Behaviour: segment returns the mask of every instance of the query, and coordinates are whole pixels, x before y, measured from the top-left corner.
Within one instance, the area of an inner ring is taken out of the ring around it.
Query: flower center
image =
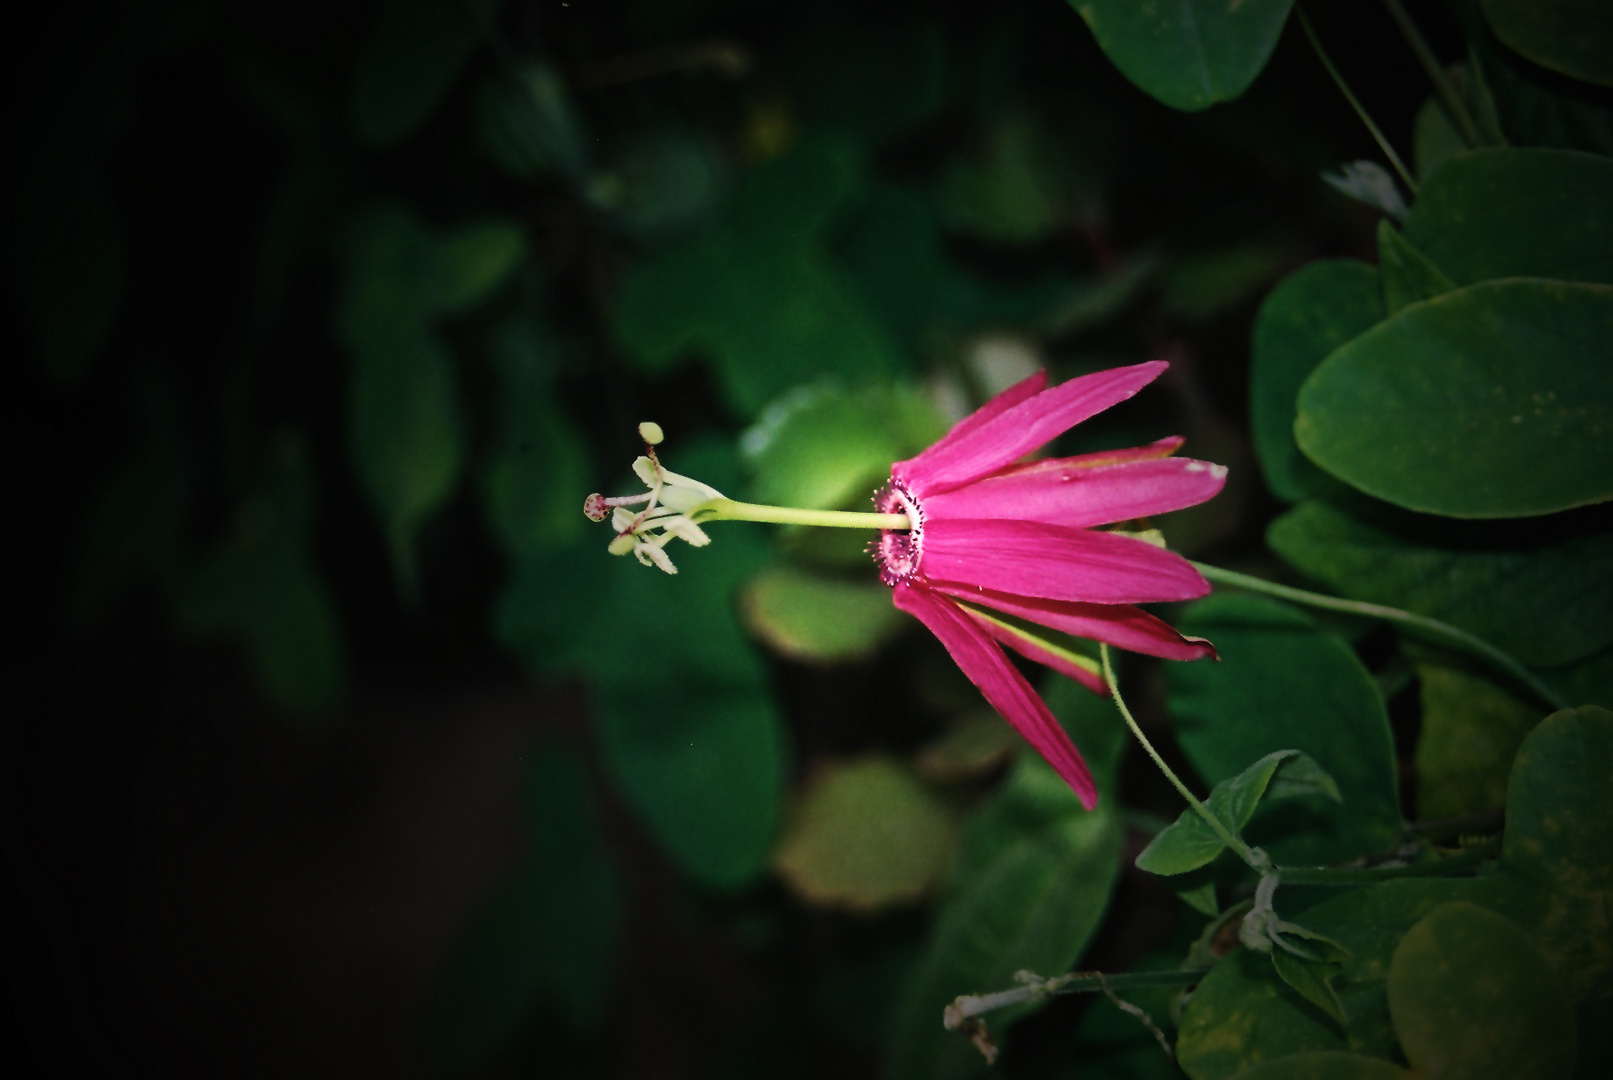
[[[894,479],[874,495],[876,512],[906,514],[911,526],[907,531],[883,530],[879,539],[870,549],[884,583],[891,586],[914,577],[918,574],[922,552],[923,513],[919,503],[902,483]]]

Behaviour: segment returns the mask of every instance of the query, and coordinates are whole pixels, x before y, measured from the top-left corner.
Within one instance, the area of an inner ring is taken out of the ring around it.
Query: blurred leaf
[[[969,154],[953,158],[942,172],[936,197],[941,216],[949,230],[1006,245],[1036,243],[1061,227],[1092,215],[1101,192],[1093,163],[1080,157],[1072,141],[1033,111],[1023,108],[1008,112],[996,120]]]
[[[747,627],[772,649],[787,657],[806,662],[830,663],[866,657],[903,628],[903,618],[891,602],[890,589],[874,581],[856,583],[784,567],[766,569],[745,583],[740,596],[740,609]]]
[[[935,210],[929,200],[916,192],[886,184],[874,190],[865,204],[856,211],[837,250],[837,258],[893,336],[915,354],[924,351],[933,323],[945,315],[944,304],[948,266]]]
[[[93,496],[84,519],[75,570],[66,605],[67,620],[81,625],[95,618],[131,587],[169,584],[183,559],[194,477],[187,427],[176,388],[168,378],[147,374],[136,391],[143,429],[138,447],[117,464]]]
[[[1318,1051],[1286,1056],[1270,1061],[1264,1061],[1238,1074],[1238,1080],[1410,1080],[1412,1074],[1389,1061],[1337,1051]]]
[[[708,236],[654,254],[633,268],[623,281],[616,301],[615,327],[632,360],[648,371],[663,371],[698,353],[711,362],[727,405],[739,416],[752,417],[766,402],[794,385],[831,374],[862,382],[890,375],[899,364],[893,344],[830,260],[821,235],[828,219],[856,182],[853,158],[839,145],[819,140],[747,174],[726,211]]]
[[[1613,111],[1595,88],[1561,78],[1534,65],[1500,44],[1473,4],[1465,4],[1456,9],[1463,22],[1470,49],[1470,60],[1492,93],[1503,130],[1513,144],[1613,154]]]
[[[1402,507],[1456,517],[1510,517],[1543,514],[1613,498],[1613,455],[1607,455],[1605,434],[1613,424],[1613,287],[1511,278],[1469,286],[1409,307],[1332,353],[1309,377],[1300,393],[1295,438],[1308,457],[1355,487]]]
[[[1609,933],[1607,898],[1613,891],[1613,792],[1606,779],[1613,774],[1613,712],[1593,705],[1552,713],[1526,737],[1516,757],[1508,792],[1506,833],[1502,864],[1508,875],[1547,890],[1550,898],[1535,927],[1523,925],[1556,968],[1572,1001],[1588,998],[1613,975],[1613,934]]]
[[[1105,54],[1135,85],[1165,104],[1181,110],[1199,110],[1241,96],[1265,66],[1280,36],[1293,0],[1257,0],[1231,5],[1217,0],[1165,0],[1152,4],[1137,4],[1127,0],[1069,0],[1087,23]]]
[[[1319,629],[1308,617],[1285,605],[1245,594],[1214,595],[1189,607],[1177,624],[1183,633],[1213,640],[1222,660],[1217,664],[1167,664],[1169,704],[1180,744],[1202,777],[1214,784],[1237,774],[1246,762],[1289,748],[1301,750],[1335,780],[1343,805],[1317,794],[1287,801],[1255,816],[1247,838],[1268,848],[1278,862],[1319,864],[1352,858],[1388,848],[1399,839],[1401,823],[1393,742],[1383,704],[1370,675],[1346,644]]]
[[[914,760],[915,769],[921,777],[932,782],[947,783],[975,778],[1001,767],[1023,744],[1018,733],[993,711],[986,710],[962,718],[938,738],[922,747]]]
[[[1613,161],[1593,154],[1543,149],[1486,149],[1452,158],[1429,176],[1405,225],[1404,237],[1460,286],[1502,277],[1540,277],[1613,285]]]
[[[1303,574],[1352,599],[1399,607],[1453,624],[1535,666],[1562,665],[1613,645],[1613,536],[1605,533],[1570,537],[1539,547],[1485,549],[1472,542],[1443,546],[1361,522],[1323,500],[1307,500],[1270,524],[1267,540],[1271,549]]]
[[[450,0],[382,0],[377,20],[359,53],[348,96],[348,114],[360,138],[375,147],[388,146],[403,141],[427,120],[448,91],[471,52],[476,30],[463,6]]]
[[[1567,1080],[1574,1062],[1574,1021],[1557,975],[1521,931],[1505,918],[1470,902],[1442,903],[1409,930],[1394,955],[1387,982],[1389,1006],[1401,1044],[1414,1071],[1433,1080],[1477,1080],[1501,1075],[1526,1080]]]
[[[603,1021],[621,927],[622,898],[615,872],[609,861],[585,761],[574,749],[552,741],[530,749],[523,773],[525,822],[530,838],[526,855],[472,918],[436,990],[429,1033],[435,1065],[444,1071],[458,1071],[484,1063],[534,1025],[540,1008],[558,1014],[572,1029],[595,1032]]]
[[[308,548],[312,526],[313,483],[306,454],[299,439],[286,438],[277,446],[267,483],[238,510],[231,536],[178,581],[173,596],[175,621],[188,633],[207,636],[225,634],[242,639],[262,687],[273,700],[293,713],[310,714],[326,711],[338,701],[344,679],[344,652],[336,609],[312,564]]]
[[[123,228],[105,180],[88,172],[40,200],[48,210],[13,226],[12,281],[31,330],[37,359],[45,375],[60,386],[80,382],[111,337],[122,307],[128,259]]]
[[[1372,267],[1350,260],[1324,260],[1311,263],[1281,281],[1265,299],[1257,316],[1252,343],[1250,379],[1250,420],[1253,440],[1268,487],[1278,498],[1292,502],[1316,492],[1326,481],[1326,475],[1302,455],[1292,436],[1297,395],[1305,379],[1328,354],[1382,320],[1385,314],[1379,276]]]
[[[1540,721],[1540,710],[1486,679],[1455,668],[1418,663],[1422,725],[1415,754],[1418,783],[1417,807],[1421,818],[1438,818],[1503,808],[1514,756],[1527,733]]]
[[[1415,248],[1387,221],[1379,221],[1377,233],[1380,278],[1386,314],[1392,315],[1409,305],[1451,291],[1455,286],[1428,258]]]
[[[1592,704],[1613,710],[1613,647],[1575,664],[1538,671],[1542,678],[1568,700],[1580,704]]]
[[[1501,41],[1527,58],[1547,68],[1603,86],[1613,86],[1613,11],[1598,0],[1481,0],[1483,11],[1490,25]]]
[[[562,547],[535,547],[515,558],[511,579],[493,610],[494,633],[500,644],[514,653],[538,680],[578,674],[585,670],[592,653],[586,634],[579,632],[588,628],[611,576],[625,569],[604,553],[601,544],[583,539]]]
[[[1233,836],[1240,836],[1263,796],[1274,798],[1322,795],[1339,802],[1340,796],[1336,784],[1312,759],[1296,750],[1282,750],[1264,756],[1237,775],[1216,785],[1205,802],[1206,807]],[[1191,806],[1155,837],[1134,861],[1138,868],[1158,875],[1177,875],[1208,865],[1221,851],[1226,844]]]
[[[1209,320],[1254,297],[1282,268],[1289,258],[1286,249],[1263,243],[1252,243],[1181,256],[1167,265],[1163,275],[1161,304],[1168,313],[1191,322]]]
[[[596,173],[588,184],[588,199],[607,214],[612,222],[629,235],[650,241],[685,233],[705,222],[713,213],[727,179],[723,161],[701,136],[669,128],[630,139],[611,168]]]
[[[894,1004],[886,1060],[889,1077],[937,1080],[984,1074],[986,1065],[965,1037],[942,1028],[941,1011],[958,995],[1010,988],[1015,971],[1064,972],[1074,963],[1099,924],[1118,873],[1120,831],[1110,798],[1089,815],[1068,787],[1037,755],[1026,753],[1005,787],[966,824],[962,849],[925,953]],[[999,1030],[1030,1009],[993,1013],[992,1022]]]
[[[741,439],[741,447],[748,464],[756,471],[751,486],[754,498],[764,503],[818,509],[865,507],[875,490],[889,480],[892,464],[921,451],[946,431],[932,404],[916,390],[901,386],[874,386],[849,391],[823,384],[799,389],[771,403]]]
[[[804,122],[815,128],[837,129],[877,145],[910,131],[933,115],[941,103],[947,44],[932,20],[911,21],[892,25],[869,24],[822,17],[808,30],[792,36],[788,63],[794,100]]]
[[[526,235],[517,222],[505,220],[492,220],[459,227],[442,238],[438,248],[437,261],[438,269],[434,301],[436,311],[443,314],[457,314],[475,305],[502,283],[526,254]]]
[[[596,479],[587,445],[556,399],[552,384],[563,346],[549,335],[542,311],[528,310],[515,315],[493,333],[492,358],[498,377],[498,412],[492,449],[483,471],[484,505],[494,537],[511,557],[525,558],[576,545],[586,537],[598,537],[580,511]]]
[[[902,764],[877,757],[823,765],[807,782],[797,798],[790,822],[773,853],[773,865],[786,882],[809,903],[868,912],[918,899],[945,869],[954,843],[954,822],[945,805]]]
[[[476,129],[480,146],[494,162],[519,179],[530,179],[554,170],[574,182],[580,181],[586,169],[586,154],[580,122],[573,108],[564,82],[551,66],[529,62],[512,73],[490,76],[478,86],[475,101]]]

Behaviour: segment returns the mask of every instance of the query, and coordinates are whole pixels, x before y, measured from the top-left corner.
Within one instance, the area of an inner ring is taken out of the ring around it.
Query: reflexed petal
[[[925,524],[919,573],[929,582],[981,588],[1024,597],[1109,604],[1126,604],[1198,598],[1210,592],[1210,586],[1186,560],[1174,553],[1130,537],[1023,521],[946,519]],[[968,591],[948,590],[967,597]]]
[[[1016,627],[989,617],[967,605],[959,605],[959,609],[996,641],[1013,649],[1022,655],[1074,680],[1098,694],[1108,696],[1109,688],[1095,662],[1065,651],[1033,636]]]
[[[929,447],[926,453],[945,447],[999,414],[1042,392],[1046,387],[1047,375],[1046,370],[1040,370],[997,394],[973,412],[956,423],[945,436]]]
[[[1090,810],[1097,804],[1097,792],[1092,776],[1082,757],[1045,704],[991,638],[950,600],[904,582],[893,588],[894,605],[919,619],[942,643],[964,674],[979,688],[988,702],[1045,758],[1081,799],[1083,806]]]
[[[999,592],[931,583],[932,588],[1070,635],[1101,641],[1129,651],[1175,660],[1217,659],[1215,647],[1205,639],[1187,637],[1156,617],[1132,605],[1065,602],[1007,595]]]
[[[1070,464],[1070,458],[1040,462],[924,499],[925,520],[932,522],[941,518],[1016,519],[1078,528],[1136,519],[1196,505],[1214,496],[1224,485],[1227,467],[1189,459],[1166,457],[1097,467]]]
[[[909,460],[895,464],[891,474],[919,497],[949,490],[998,470],[1063,433],[1072,426],[1134,395],[1168,367],[1166,361],[1151,362],[1082,376],[1035,395],[978,423],[955,438],[950,436]]]

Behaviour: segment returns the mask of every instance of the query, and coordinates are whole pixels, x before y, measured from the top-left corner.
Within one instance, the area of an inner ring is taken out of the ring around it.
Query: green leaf
[[[1542,149],[1483,149],[1451,159],[1434,171],[1421,187],[1403,237],[1460,286],[1505,277],[1538,277],[1613,285],[1613,161],[1594,154]]]
[[[886,142],[926,122],[942,104],[948,44],[932,19],[898,21],[884,18],[869,22],[822,16],[816,9],[805,9],[816,17],[809,27],[788,36],[781,62],[787,71],[792,100],[806,126],[816,130],[836,130],[875,145]]]
[[[1237,1080],[1410,1080],[1412,1074],[1389,1061],[1338,1051],[1319,1051],[1290,1055],[1257,1064],[1237,1074]]]
[[[1408,305],[1440,295],[1454,288],[1454,284],[1425,256],[1413,246],[1387,220],[1380,220],[1377,232],[1379,271],[1386,313],[1392,316]]]
[[[829,384],[799,389],[771,403],[741,439],[742,453],[755,472],[751,487],[753,497],[762,503],[820,509],[870,508],[872,492],[889,480],[892,463],[917,453],[945,433],[945,425],[931,403],[914,388],[881,386],[846,391]]]
[[[1266,535],[1269,546],[1295,569],[1352,599],[1398,607],[1458,626],[1533,666],[1562,665],[1613,645],[1613,535],[1591,534],[1532,548],[1484,547],[1452,536],[1444,547],[1428,542],[1424,529],[1393,530],[1363,523],[1325,501],[1310,499],[1273,522]]]
[[[1422,724],[1415,753],[1418,782],[1417,806],[1421,817],[1434,819],[1503,808],[1515,754],[1527,734],[1540,721],[1540,709],[1519,699],[1487,679],[1456,668],[1418,663]]]
[[[1264,598],[1232,594],[1212,596],[1189,607],[1178,623],[1184,633],[1213,640],[1222,660],[1217,664],[1171,664],[1166,667],[1169,707],[1181,746],[1202,777],[1214,784],[1236,775],[1245,763],[1285,749],[1299,749],[1335,780],[1342,806],[1320,793],[1285,801],[1282,807],[1258,813],[1249,826],[1249,839],[1268,848],[1280,862],[1317,864],[1343,860],[1385,849],[1398,840],[1401,824],[1393,743],[1382,701],[1368,672],[1347,646],[1297,610]]]
[[[434,995],[429,1036],[435,1064],[444,1071],[459,1071],[486,1061],[532,1026],[541,1008],[556,1014],[575,1030],[596,1031],[603,1020],[621,928],[622,899],[616,874],[608,859],[585,759],[577,751],[558,743],[543,743],[526,751],[522,778],[528,846],[518,866],[483,903],[462,936]]]
[[[449,0],[383,0],[378,18],[359,54],[348,96],[348,116],[361,139],[376,147],[400,143],[426,121],[446,94],[471,52],[476,31],[463,7]]]
[[[338,702],[344,683],[344,650],[336,608],[313,566],[309,550],[312,527],[313,483],[305,449],[296,437],[280,441],[265,485],[240,507],[228,539],[178,580],[173,597],[175,621],[187,632],[204,636],[225,634],[242,640],[262,687],[274,701],[291,712],[306,715],[326,712]]]
[[[485,79],[478,88],[475,101],[477,134],[481,147],[494,162],[519,179],[530,179],[552,170],[575,182],[582,180],[587,165],[583,134],[563,80],[550,66],[529,62],[514,71]]]
[[[1221,315],[1241,303],[1252,300],[1292,257],[1284,247],[1267,243],[1247,243],[1220,249],[1184,255],[1168,265],[1163,275],[1161,303],[1166,312],[1188,321],[1202,321]]]
[[[1389,1006],[1401,1044],[1414,1071],[1433,1080],[1470,1080],[1502,1076],[1530,1080],[1567,1080],[1574,1062],[1574,1023],[1562,985],[1546,961],[1518,928],[1502,916],[1471,903],[1457,901],[1440,905],[1409,930],[1394,955],[1387,984]]]
[[[1268,754],[1236,776],[1217,784],[1204,804],[1228,832],[1239,836],[1264,795],[1279,798],[1321,794],[1339,802],[1339,791],[1330,777],[1309,757],[1292,749]],[[1225,845],[1223,841],[1191,806],[1176,821],[1159,833],[1136,859],[1138,868],[1160,875],[1175,875],[1196,869],[1212,861]]]
[[[1087,23],[1105,54],[1135,85],[1165,104],[1182,110],[1199,110],[1241,96],[1266,65],[1284,25],[1293,0],[1249,0],[1243,3],[1228,3],[1223,0],[1164,0],[1151,4],[1139,4],[1126,0],[1069,0]]]
[[[1613,154],[1613,112],[1591,87],[1567,82],[1533,65],[1499,43],[1486,23],[1469,7],[1462,8],[1464,27],[1469,43],[1471,61],[1482,74],[1484,82],[1493,94],[1496,110],[1508,139],[1516,145],[1587,151],[1606,155]]]
[[[1016,971],[1063,972],[1074,963],[1099,924],[1119,871],[1120,830],[1109,799],[1094,813],[1085,813],[1069,787],[1036,755],[1025,753],[1007,785],[966,824],[962,851],[923,956],[894,1004],[886,1059],[888,1075],[896,1080],[934,1080],[981,1075],[986,1065],[966,1038],[941,1027],[942,1010],[959,994],[988,992],[1012,986]],[[1030,1009],[993,1014],[992,1023],[999,1030]]]
[[[1022,109],[1009,111],[995,121],[969,153],[953,158],[941,173],[936,194],[936,203],[947,229],[997,244],[1018,245],[1037,243],[1057,228],[1092,215],[1101,194],[1099,176],[1090,155],[1083,155],[1064,131],[1057,131],[1037,113]]]
[[[1613,498],[1613,456],[1606,453],[1606,432],[1613,428],[1613,287],[1506,278],[1465,287],[1405,309],[1334,352],[1310,375],[1301,391],[1294,435],[1300,447],[1315,463],[1364,492],[1409,509],[1455,517],[1513,517],[1543,514]]]
[[[438,261],[439,268],[434,299],[434,309],[443,314],[455,314],[465,311],[484,299],[506,278],[526,254],[526,237],[520,225],[512,221],[491,220],[458,227],[439,242]]]
[[[1509,47],[1542,66],[1579,79],[1605,86],[1613,86],[1613,14],[1601,0],[1481,0],[1484,14],[1497,36]]]
[[[628,235],[643,240],[662,240],[687,233],[703,224],[711,215],[727,179],[724,160],[700,133],[665,128],[629,138],[608,169],[600,170],[589,180],[587,192],[590,203],[606,212],[609,222]]]
[[[773,853],[773,865],[786,882],[807,901],[817,905],[871,911],[919,899],[946,867],[954,842],[954,822],[946,806],[902,764],[880,757],[823,765],[800,792],[790,822]]]
[[[1326,475],[1302,455],[1293,438],[1297,396],[1304,381],[1328,354],[1385,318],[1379,273],[1367,264],[1349,260],[1323,260],[1309,264],[1280,282],[1261,305],[1253,333],[1250,375],[1250,423],[1255,449],[1268,487],[1278,498],[1292,502],[1316,492],[1327,482]]]
[[[1508,814],[1502,865],[1508,874],[1549,891],[1550,901],[1530,934],[1556,967],[1571,1000],[1580,1001],[1613,976],[1613,935],[1609,929],[1607,899],[1613,888],[1613,793],[1606,780],[1613,775],[1613,712],[1593,705],[1552,713],[1526,737],[1516,757],[1508,793]]]
[[[1275,972],[1289,986],[1343,1027],[1350,1022],[1332,982],[1338,971],[1338,965],[1325,961],[1299,957],[1280,947],[1274,947],[1270,954]]]
[[[767,402],[795,385],[829,375],[865,382],[891,375],[901,364],[893,343],[828,255],[823,236],[826,223],[856,182],[855,157],[838,144],[818,140],[747,175],[716,228],[702,238],[662,250],[635,266],[624,279],[616,299],[615,326],[629,357],[643,369],[657,373],[699,354],[712,363],[726,404],[739,416],[752,417]]]
[[[891,602],[890,589],[876,582],[856,583],[796,569],[778,567],[765,570],[747,582],[740,595],[740,611],[748,628],[773,650],[793,659],[824,664],[866,657],[901,630],[905,620]]]

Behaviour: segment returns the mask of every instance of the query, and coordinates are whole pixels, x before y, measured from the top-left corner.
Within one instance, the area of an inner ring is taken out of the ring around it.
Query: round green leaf
[[[1297,395],[1305,380],[1327,355],[1384,319],[1385,312],[1378,275],[1373,267],[1351,260],[1314,261],[1280,282],[1262,303],[1256,320],[1251,349],[1250,390],[1250,424],[1257,457],[1269,488],[1278,498],[1292,502],[1316,491],[1325,481],[1325,475],[1300,452],[1293,435]]]
[[[1264,68],[1280,36],[1293,0],[1247,0],[1238,4],[1220,0],[1163,0],[1145,5],[1129,0],[1069,0],[1088,25],[1105,54],[1135,85],[1165,104],[1184,110],[1198,110],[1240,96]]]
[[[1410,509],[1456,517],[1511,517],[1543,514],[1613,498],[1613,456],[1607,453],[1609,431],[1613,433],[1613,287],[1527,279],[1506,279],[1469,286],[1409,307],[1332,353],[1301,388],[1294,437],[1305,454],[1331,473],[1369,494]]]
[[[1520,1080],[1567,1080],[1574,1061],[1574,1026],[1567,999],[1555,973],[1521,930],[1500,915],[1468,902],[1454,901],[1439,906],[1409,930],[1394,955],[1387,984],[1389,1006],[1401,1044],[1414,1070],[1432,1080],[1478,1080],[1503,1076]]]
[[[1437,546],[1411,530],[1393,531],[1362,522],[1323,500],[1309,500],[1274,521],[1267,532],[1268,546],[1301,573],[1350,598],[1406,609],[1453,624],[1505,650],[1529,665],[1547,666],[1571,663],[1613,645],[1613,534],[1591,534],[1533,548],[1479,547],[1475,542]]]
[[[1406,1080],[1412,1075],[1390,1061],[1337,1051],[1322,1051],[1288,1056],[1256,1065],[1237,1074],[1236,1080]]]
[[[891,603],[890,590],[876,582],[858,583],[830,578],[799,570],[780,567],[765,570],[745,584],[740,597],[741,614],[750,630],[777,652],[797,660],[824,662],[843,661],[868,655],[903,628],[903,617]]]
[[[910,769],[888,759],[872,758],[826,766],[806,784],[794,808],[792,821],[780,839],[773,856],[773,866],[795,891],[811,903],[868,911],[917,899],[938,878],[951,854],[954,829],[952,817],[940,799],[914,777]]]
[[[1166,666],[1170,708],[1180,744],[1201,776],[1213,784],[1238,775],[1249,763],[1281,750],[1298,749],[1336,781],[1342,805],[1321,794],[1293,798],[1257,811],[1248,831],[1248,840],[1268,847],[1279,861],[1328,863],[1382,850],[1397,841],[1401,824],[1393,743],[1384,708],[1372,678],[1347,645],[1289,606],[1252,595],[1216,595],[1191,606],[1179,622],[1182,632],[1214,641],[1222,661],[1217,664],[1173,664]]]
[[[1535,63],[1582,80],[1613,87],[1613,10],[1602,0],[1481,0],[1486,19],[1501,41]]]
[[[1484,678],[1459,669],[1418,663],[1422,723],[1416,750],[1419,816],[1432,819],[1503,808],[1515,754],[1527,733],[1540,721],[1540,710]]]
[[[1436,169],[1422,186],[1404,231],[1404,238],[1458,285],[1505,277],[1540,277],[1613,285],[1613,161],[1595,154],[1543,149],[1486,149],[1453,157]]]

